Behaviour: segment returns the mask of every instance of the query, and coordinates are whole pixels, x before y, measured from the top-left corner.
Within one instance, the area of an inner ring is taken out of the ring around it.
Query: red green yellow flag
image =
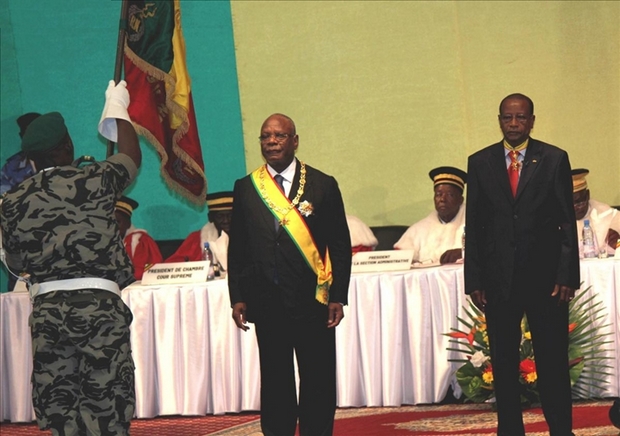
[[[138,134],[146,138],[155,148],[160,156],[162,175],[171,188],[196,204],[204,204],[207,187],[202,153],[197,128],[191,92],[191,83],[186,66],[185,44],[181,28],[181,17],[179,0],[154,1],[130,1],[128,2],[127,25],[127,34],[124,51],[124,61],[125,77],[131,100],[128,111]]]

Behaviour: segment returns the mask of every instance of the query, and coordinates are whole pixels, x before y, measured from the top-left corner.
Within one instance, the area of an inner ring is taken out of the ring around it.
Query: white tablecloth
[[[189,415],[217,414],[260,409],[258,350],[253,328],[245,333],[237,328],[232,319],[227,284],[224,279],[211,282],[191,285],[142,286],[133,285],[123,290],[122,297],[135,316],[131,328],[132,353],[136,364],[136,416],[140,418],[174,414]]]
[[[442,400],[454,379],[453,373],[458,366],[447,361],[457,354],[447,351],[448,337],[441,335],[458,326],[456,317],[463,314],[462,307],[467,304],[463,290],[462,266],[445,266],[386,274],[370,273],[353,275],[344,319],[337,330],[338,407],[389,406],[438,402]],[[160,415],[195,415],[258,410],[260,405],[258,353],[253,326],[245,333],[236,328],[232,320],[226,280],[218,280],[207,284],[150,286],[133,285],[123,290],[122,297],[134,314],[131,337],[136,370],[136,416],[142,418]],[[27,294],[11,293],[1,295],[0,374],[0,419],[26,423],[34,419],[30,396],[31,350],[27,320],[31,307]],[[581,263],[582,279],[605,305],[604,318],[598,321],[602,331],[612,332],[613,344],[609,345],[613,368],[606,391],[592,394],[607,396],[620,396],[620,295],[620,260],[587,260]]]

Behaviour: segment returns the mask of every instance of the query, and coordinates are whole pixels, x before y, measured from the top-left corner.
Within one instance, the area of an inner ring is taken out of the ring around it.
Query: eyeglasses
[[[273,134],[263,134],[258,138],[260,143],[266,143],[270,140],[272,136],[275,137],[275,141],[279,143],[283,142],[287,139],[293,136],[293,135],[285,133],[275,133]]]
[[[516,118],[517,122],[521,124],[525,124],[530,120],[531,116],[532,115],[519,114],[515,115],[503,114],[505,115],[500,115],[500,118],[501,122],[506,124],[511,122],[513,118]]]

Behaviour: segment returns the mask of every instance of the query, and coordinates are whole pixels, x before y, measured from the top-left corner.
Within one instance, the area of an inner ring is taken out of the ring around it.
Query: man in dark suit
[[[538,388],[544,414],[552,436],[571,435],[572,421],[571,391],[568,360],[568,304],[579,285],[578,244],[572,196],[571,169],[567,153],[556,147],[528,137],[535,121],[533,101],[522,94],[511,94],[500,103],[499,124],[504,136],[503,141],[482,149],[469,157],[466,215],[465,291],[486,315],[498,416],[498,435],[525,435],[520,402],[519,377],[519,351],[521,336],[520,324],[523,314],[527,315],[535,353]]]
[[[332,435],[336,401],[335,329],[343,317],[343,305],[347,304],[347,297],[351,265],[351,244],[342,197],[335,179],[294,158],[299,139],[293,121],[285,115],[273,114],[263,123],[260,136],[261,152],[267,164],[235,183],[233,212],[229,245],[229,286],[233,318],[238,328],[247,331],[247,321],[255,324],[259,350],[261,374],[261,427],[265,436],[294,436],[298,417],[301,436]],[[295,353],[299,370],[299,403],[297,397],[293,359]]]

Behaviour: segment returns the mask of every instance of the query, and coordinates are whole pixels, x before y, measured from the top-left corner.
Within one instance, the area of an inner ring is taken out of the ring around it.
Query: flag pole
[[[119,23],[118,39],[117,43],[114,76],[115,83],[117,83],[121,80],[122,66],[122,62],[124,50],[125,37],[127,25],[128,0],[122,0],[121,11]],[[106,159],[114,154],[115,142],[108,140],[107,145],[107,150]]]

